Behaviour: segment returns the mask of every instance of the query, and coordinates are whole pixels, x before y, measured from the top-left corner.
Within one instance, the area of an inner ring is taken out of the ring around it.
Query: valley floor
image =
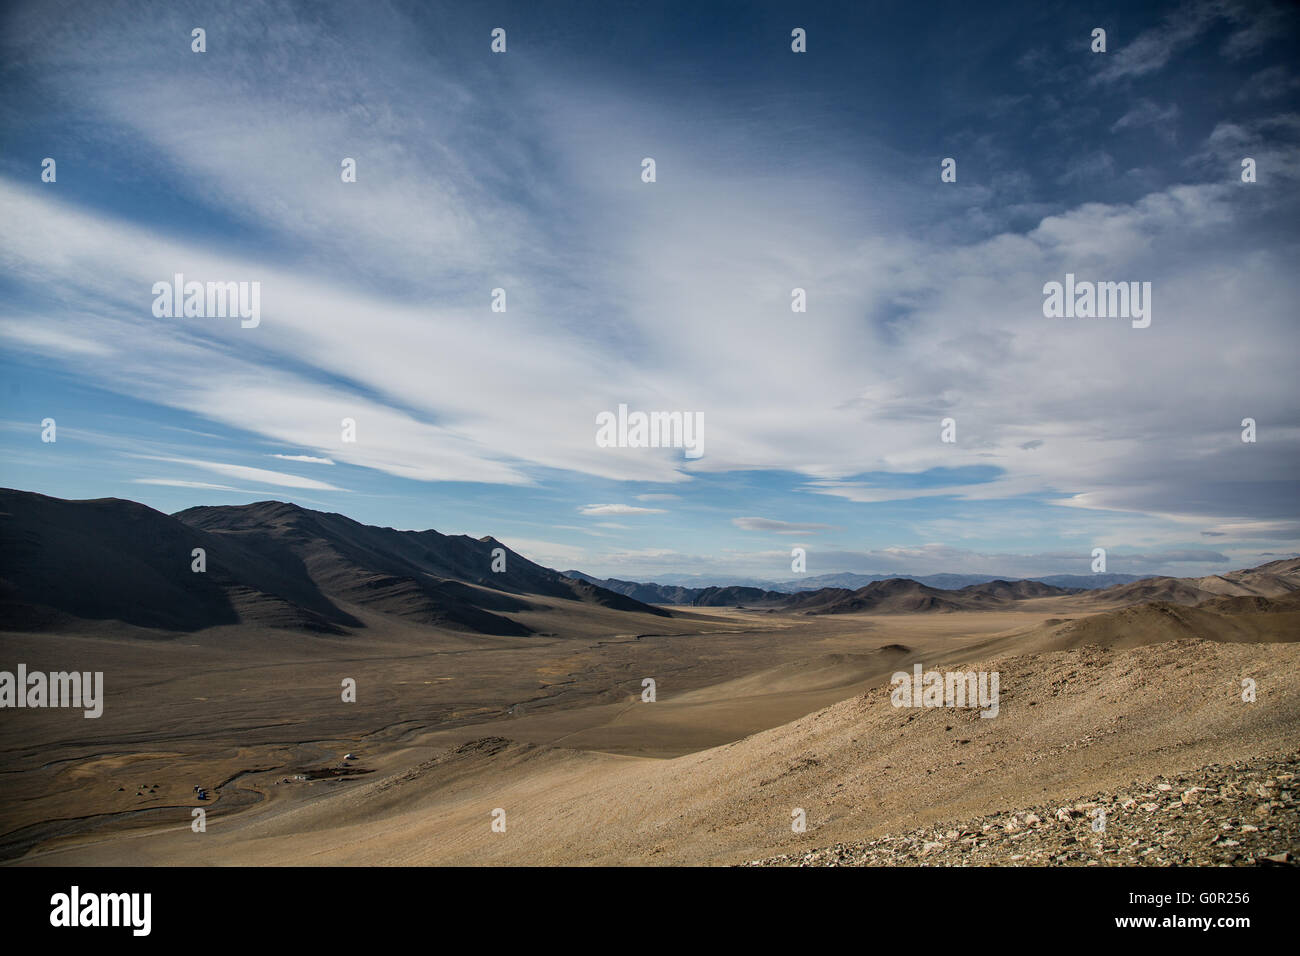
[[[724,609],[635,622],[639,630],[601,633],[588,618],[568,629],[559,607],[543,636],[514,639],[407,631],[344,639],[222,629],[155,642],[108,635],[3,635],[4,653],[36,667],[104,670],[110,689],[104,717],[90,721],[65,712],[8,713],[0,724],[0,856],[19,865],[743,864],[747,861],[901,863],[1249,862],[1298,850],[1291,774],[1300,734],[1300,648],[1289,615],[1272,615],[1278,633],[1228,643],[1153,633],[1070,626],[1093,612],[1046,600],[1007,612],[819,617]],[[889,675],[915,664],[1000,672],[1001,710],[992,720],[972,710],[897,708],[890,703]],[[1113,811],[1104,840],[1094,841],[1081,821],[1046,822],[1045,812],[1105,799]],[[337,688],[347,675],[358,680],[357,704],[341,704]],[[1040,824],[1007,827],[1016,812],[1036,814]],[[206,833],[190,828],[195,806],[207,811]],[[644,677],[656,680],[655,702],[640,699]],[[195,802],[193,785],[213,790],[216,800]],[[1254,703],[1241,698],[1246,678],[1258,688]],[[793,832],[792,816],[802,810],[807,831]],[[492,828],[495,811],[504,811],[505,832]],[[1258,820],[1256,804],[1279,804]],[[625,629],[630,616],[608,612]]]

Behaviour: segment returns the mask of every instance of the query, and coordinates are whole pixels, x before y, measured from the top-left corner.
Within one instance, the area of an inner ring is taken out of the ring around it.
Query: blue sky
[[[1106,547],[1110,572],[1201,574],[1256,564],[1300,549],[1297,386],[1300,130],[1299,14],[1288,4],[771,4],[137,4],[9,4],[0,16],[0,484],[68,498],[124,496],[161,509],[281,498],[393,527],[494,535],[547,565],[636,579],[691,574],[789,580],[791,548],[806,548],[808,571],[1041,574],[1088,571],[1093,547]],[[1152,321],[1044,318],[1042,286],[1069,273],[1091,280],[1152,282]],[[256,329],[219,317],[155,318],[151,288],[179,271],[191,279],[259,282],[262,317]],[[679,449],[597,447],[594,416],[618,407],[703,414],[705,456],[687,461]],[[792,28],[806,29],[808,53],[790,52]],[[957,159],[957,182],[939,181],[944,157]],[[1242,418],[1257,420],[1258,442],[1241,442]],[[489,51],[492,28],[506,29],[506,53]],[[1093,27],[1107,30],[1107,52],[1090,52]],[[794,287],[807,290],[808,312],[790,312]],[[340,181],[342,158],[357,160],[357,182]],[[1257,182],[1241,182],[1241,158],[1256,160]],[[357,441],[341,441],[341,418],[357,420]],[[57,160],[57,181],[41,182],[42,158]],[[506,289],[507,312],[490,311],[492,289]],[[57,442],[41,442],[42,419],[57,420]],[[192,28],[206,30],[207,52],[191,52]],[[957,442],[939,441],[945,417],[956,419]],[[655,158],[657,182],[641,181],[642,158]]]

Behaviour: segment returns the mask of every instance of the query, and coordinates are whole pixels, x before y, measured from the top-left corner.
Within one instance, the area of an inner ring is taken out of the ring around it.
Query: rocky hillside
[[[1231,765],[1212,764],[1196,772],[1135,782],[1123,790],[1092,793],[1070,804],[1047,804],[882,837],[862,843],[842,843],[797,854],[786,854],[749,862],[750,866],[993,866],[1101,865],[1142,866],[1297,865],[1300,861],[1300,755],[1292,753]]]

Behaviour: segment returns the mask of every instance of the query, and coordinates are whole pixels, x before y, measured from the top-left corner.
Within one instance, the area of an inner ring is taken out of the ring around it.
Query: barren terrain
[[[787,606],[654,608],[527,568],[551,593],[481,589],[455,604],[472,621],[477,609],[496,608],[480,633],[428,618],[424,606],[438,588],[388,582],[381,598],[349,581],[309,597],[337,629],[259,622],[261,603],[234,604],[253,619],[184,631],[62,616],[41,629],[0,631],[4,666],[105,673],[104,716],[88,720],[76,709],[6,710],[0,718],[0,856],[10,864],[136,865],[443,864],[730,864],[755,860],[893,862],[936,841],[980,851],[967,860],[931,848],[932,862],[1013,862],[1033,855],[1009,841],[959,835],[1008,832],[1002,823],[1042,810],[1110,800],[1115,807],[1095,862],[1194,861],[1217,823],[1252,824],[1249,854],[1220,852],[1212,861],[1250,862],[1297,851],[1290,770],[1300,738],[1300,563],[1294,560],[1207,581],[1160,580],[1089,592],[1019,587],[943,592],[923,610],[899,610],[892,597],[919,592],[890,583],[851,594],[889,598],[886,608],[809,613],[806,600]],[[1159,854],[1105,853],[1106,841],[1133,848],[1149,811],[1136,811],[1158,779],[1188,790],[1217,769],[1257,766],[1271,811],[1232,804],[1231,820],[1213,815]],[[896,707],[891,701],[890,676],[922,667],[999,673],[999,714],[987,719],[974,709]],[[1039,862],[1082,861],[1045,843]],[[205,833],[190,827],[195,806],[207,812]],[[309,561],[298,592],[323,576]],[[340,698],[347,678],[356,681],[356,703]],[[24,620],[49,620],[54,611],[37,606]],[[655,681],[655,700],[641,699],[645,678]],[[947,606],[973,600],[986,610]],[[504,833],[491,825],[504,810]]]

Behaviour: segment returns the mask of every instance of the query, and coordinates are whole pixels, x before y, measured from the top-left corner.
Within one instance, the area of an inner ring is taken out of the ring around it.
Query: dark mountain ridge
[[[76,620],[117,620],[140,627],[182,631],[240,623],[338,633],[366,626],[356,612],[369,611],[450,629],[501,635],[527,635],[533,629],[505,615],[538,608],[529,595],[595,604],[615,609],[666,616],[668,612],[534,564],[494,539],[369,527],[346,517],[273,500],[238,506],[193,507],[169,516],[135,502],[113,498],[73,501],[8,489],[0,490],[0,629],[38,629]],[[196,547],[205,551],[206,571],[197,574],[191,567]],[[505,571],[492,571],[494,558],[504,555]]]

